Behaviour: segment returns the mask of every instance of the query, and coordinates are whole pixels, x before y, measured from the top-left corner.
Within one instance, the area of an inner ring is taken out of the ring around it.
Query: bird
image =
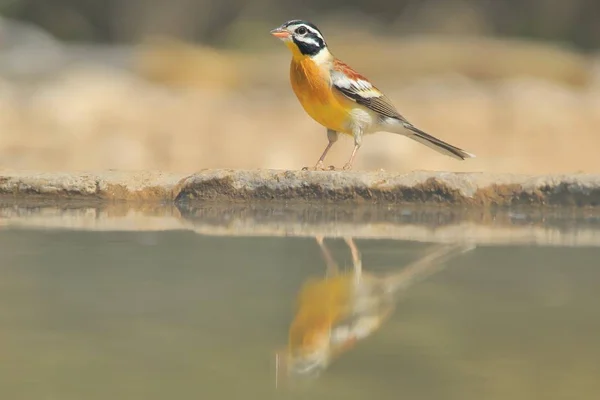
[[[343,171],[352,169],[356,155],[363,142],[363,136],[382,131],[389,132],[406,136],[439,152],[459,160],[476,157],[475,155],[441,140],[418,128],[401,115],[388,97],[364,76],[336,57],[330,51],[323,35],[316,25],[308,21],[293,19],[270,31],[271,35],[283,41],[292,53],[289,76],[292,89],[304,110],[315,121],[326,128],[328,144],[312,170],[336,169],[334,167],[324,168],[324,159],[341,134],[350,135],[354,141],[354,147],[348,162],[342,167]]]
[[[281,365],[287,376],[317,378],[337,358],[380,329],[391,315],[400,296],[415,284],[443,269],[447,261],[474,250],[476,246],[471,243],[453,243],[437,245],[427,249],[418,259],[396,271],[381,275],[363,271],[362,256],[352,237],[343,237],[352,255],[352,271],[342,271],[324,242],[324,236],[317,236],[316,239],[326,264],[326,273],[324,278],[311,277],[303,284],[297,297],[296,312],[289,328],[288,347],[276,353],[276,366]]]

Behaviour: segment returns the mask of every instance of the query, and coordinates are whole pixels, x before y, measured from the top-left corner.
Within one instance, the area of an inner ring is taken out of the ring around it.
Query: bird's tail
[[[384,277],[385,287],[388,292],[393,293],[399,290],[406,289],[419,280],[421,280],[443,268],[445,262],[452,258],[475,249],[476,245],[469,243],[462,244],[460,243],[446,245],[438,245],[429,250],[424,256],[403,268],[401,272],[392,274]]]
[[[402,132],[398,132],[428,147],[441,153],[452,157],[461,160],[468,158],[475,158],[475,155],[445,142],[407,123],[405,123],[401,126],[411,132],[407,133],[403,128]]]

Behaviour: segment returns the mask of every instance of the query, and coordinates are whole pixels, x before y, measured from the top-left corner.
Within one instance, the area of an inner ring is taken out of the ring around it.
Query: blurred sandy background
[[[324,130],[303,112],[288,84],[289,50],[267,32],[289,18],[307,18],[321,27],[333,52],[380,86],[410,121],[432,134],[476,154],[478,158],[460,163],[405,138],[384,132],[365,138],[354,169],[383,169],[402,172],[418,169],[534,173],[600,172],[598,149],[600,142],[600,23],[600,3],[591,0],[421,1],[399,0],[318,2],[211,0],[140,1],[0,0],[0,119],[0,168],[55,170],[146,169],[191,172],[204,168],[258,168],[297,169],[314,164],[327,142]],[[352,142],[349,138],[336,143],[326,163],[342,166],[351,152]]]

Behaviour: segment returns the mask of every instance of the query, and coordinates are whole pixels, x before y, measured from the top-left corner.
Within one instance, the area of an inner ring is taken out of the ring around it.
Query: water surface
[[[149,229],[147,225],[128,224],[129,229],[88,229],[68,222],[63,225],[10,226],[0,230],[0,335],[3,344],[0,380],[0,399],[159,399],[170,398],[267,399],[271,398],[350,399],[380,398],[435,399],[594,399],[600,395],[600,312],[600,248],[591,244],[572,246],[540,243],[479,243],[474,250],[449,260],[440,271],[406,290],[389,319],[373,334],[336,359],[318,378],[296,385],[275,386],[275,352],[285,349],[297,294],[307,279],[323,279],[327,267],[314,236],[255,235],[202,234],[190,229]],[[362,255],[362,270],[377,274],[397,272],[427,252],[439,239],[433,228],[430,243],[422,231],[418,239],[353,237]],[[342,269],[352,270],[352,259],[346,243],[339,237],[325,240]],[[551,232],[569,233],[582,224],[576,220],[561,219],[564,223],[553,226]],[[187,221],[207,227],[206,215],[197,213]],[[318,230],[325,222],[311,217],[305,223]],[[4,214],[7,222],[36,212]],[[227,226],[214,220],[210,223],[233,231],[237,225]],[[72,221],[58,213],[50,213],[55,220]],[[516,218],[515,227],[523,227],[523,218]],[[110,218],[101,212],[93,218]],[[355,220],[358,230],[365,227]]]

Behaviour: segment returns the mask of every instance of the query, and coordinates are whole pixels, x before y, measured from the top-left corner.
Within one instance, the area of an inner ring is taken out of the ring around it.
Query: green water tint
[[[65,226],[22,223],[0,229],[0,337],[3,342],[0,399],[68,399],[258,398],[363,399],[367,397],[426,399],[593,399],[600,393],[600,319],[597,307],[600,302],[600,246],[593,246],[597,231],[594,218],[514,218],[514,233],[535,226],[535,239],[511,242],[505,225],[497,229],[500,240],[481,236],[475,250],[445,260],[441,268],[406,288],[395,302],[393,311],[378,329],[333,360],[314,380],[275,387],[275,353],[286,348],[298,293],[308,280],[328,277],[328,264],[315,236],[229,236],[223,229],[241,232],[250,226],[230,223],[250,220],[241,216],[209,219],[205,211],[186,214],[187,228],[150,231],[89,230],[73,223],[72,214],[53,214]],[[401,273],[411,264],[440,246],[441,231],[457,221],[437,218],[433,228],[429,216],[416,240],[352,237],[360,252],[362,272],[382,276]],[[330,233],[348,225],[363,231],[373,220],[337,217],[339,225],[309,213],[299,222],[304,232],[326,230]],[[340,271],[352,273],[354,259],[342,237],[324,239]],[[279,214],[254,211],[251,220],[266,229],[275,225],[290,232],[297,222],[286,225]],[[421,224],[400,213],[397,229]],[[218,236],[208,235],[208,226],[219,227]],[[5,221],[19,220],[15,217],[4,212]],[[95,219],[110,218],[98,212]]]

